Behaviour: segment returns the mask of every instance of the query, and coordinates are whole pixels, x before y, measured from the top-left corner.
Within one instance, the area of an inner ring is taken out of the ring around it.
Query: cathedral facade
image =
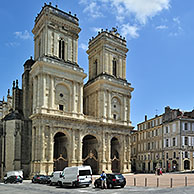
[[[1,179],[7,171],[23,169],[25,177],[31,176],[35,174],[50,174],[56,170],[61,170],[67,166],[91,165],[94,174],[100,173],[103,169],[106,172],[116,172],[127,173],[131,171],[131,144],[130,142],[132,127],[130,119],[130,100],[133,89],[126,79],[126,54],[128,50],[126,46],[126,41],[114,28],[110,31],[106,30],[101,30],[96,37],[92,37],[89,43],[87,52],[89,61],[89,77],[87,83],[84,84],[84,80],[87,76],[77,62],[78,50],[78,41],[80,29],[78,18],[55,7],[45,4],[35,20],[35,24],[32,31],[34,35],[34,59],[31,58],[25,62],[22,78],[22,89],[19,88],[17,80],[13,82],[12,94],[8,90],[7,101],[4,98],[0,103],[0,155],[1,167],[0,165]]]

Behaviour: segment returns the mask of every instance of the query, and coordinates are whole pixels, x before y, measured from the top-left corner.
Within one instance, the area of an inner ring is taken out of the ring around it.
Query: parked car
[[[63,176],[58,182],[60,186],[70,186],[77,187],[83,185],[85,185],[87,188],[92,182],[92,170],[90,166],[77,166],[75,167],[67,167],[64,169],[62,174]]]
[[[42,175],[44,176],[40,176],[39,183],[42,184],[50,184],[50,176],[46,175]]]
[[[4,181],[5,184],[10,183],[22,183],[23,182],[23,178],[19,175],[20,176],[13,175],[11,176],[10,176],[6,179]]]
[[[110,189],[115,187],[116,186],[120,186],[122,189],[126,184],[126,180],[124,176],[121,174],[113,173],[111,174],[105,174],[107,175],[106,180],[107,188],[111,188]],[[97,188],[101,187],[101,178],[99,178],[95,180],[94,184],[95,188]]]
[[[41,181],[44,177],[44,175],[35,175],[32,179],[32,183],[40,183]]]
[[[23,180],[23,171],[21,170],[17,170],[13,171],[9,171],[5,174],[4,179],[5,181],[8,177],[12,176],[16,175],[14,176],[18,176],[22,177]]]
[[[51,176],[50,181],[50,185],[57,185],[58,184],[58,180],[59,182],[62,177],[62,175],[63,171],[56,171],[52,173]]]

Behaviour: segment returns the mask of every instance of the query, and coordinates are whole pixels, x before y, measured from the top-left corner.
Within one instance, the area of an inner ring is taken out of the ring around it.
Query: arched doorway
[[[186,170],[190,170],[190,161],[189,160],[185,160],[184,163],[184,169]]]
[[[111,157],[112,165],[111,169],[112,167],[112,172],[116,173],[119,172],[120,172],[120,166],[119,151],[119,142],[117,138],[115,137],[114,136],[111,140]]]
[[[172,163],[172,169],[173,171],[177,171],[178,169],[178,164],[176,160],[173,160]]]
[[[98,146],[98,142],[96,138],[97,137],[95,137],[91,135],[86,135],[83,139],[82,157],[83,161],[83,165],[90,165],[92,169],[92,173],[94,174],[98,174],[98,155],[97,150]]]
[[[67,147],[68,143],[67,137],[64,133],[58,132],[54,137],[54,171],[60,171],[64,169],[64,168],[68,166],[68,158],[67,149],[68,151]]]

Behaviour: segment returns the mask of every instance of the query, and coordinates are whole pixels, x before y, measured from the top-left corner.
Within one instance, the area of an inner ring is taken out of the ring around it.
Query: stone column
[[[109,119],[113,118],[112,117],[111,114],[111,91],[108,91],[108,109],[107,114],[108,112],[107,117]]]
[[[36,111],[36,107],[37,97],[37,90],[36,92],[37,82],[36,77],[33,77],[33,113],[37,112]]]
[[[79,130],[79,134],[78,143],[78,148],[76,149],[79,149],[78,152],[79,153],[78,158],[78,165],[82,165],[83,164],[82,157],[82,149],[83,145],[82,140],[82,135],[81,130]]]
[[[35,158],[34,157],[34,127],[32,127],[32,140],[31,138],[32,144],[31,150],[32,154],[32,160],[33,162]]]
[[[79,97],[79,111],[82,115],[83,113],[83,86],[81,82],[79,85],[80,94]]]
[[[124,94],[123,99],[123,118],[122,118],[124,122],[127,121],[126,116],[127,116],[126,109],[126,96]]]
[[[128,142],[127,149],[128,155],[127,159],[128,167],[128,172],[131,172],[131,136],[128,136]]]
[[[123,78],[122,75],[122,58],[119,58],[119,77],[122,78]]]
[[[72,83],[72,112],[75,113],[76,112],[75,107],[76,109],[75,104],[75,100],[76,90],[76,86],[74,80]]]
[[[112,164],[111,159],[111,139],[108,133],[107,142],[107,150],[106,148],[107,156],[107,168],[109,173],[111,173],[112,172],[111,167]]]
[[[127,115],[127,121],[130,122],[130,96],[127,98],[128,102],[128,106],[127,109],[128,107],[127,113],[128,117]]]
[[[51,75],[50,78],[50,84],[49,97],[49,103],[50,101],[49,106],[52,110],[54,107],[54,79]]]
[[[46,74],[42,74],[43,83],[42,92],[42,99],[43,103],[42,104],[45,109],[47,106],[46,93]]]
[[[52,135],[52,129],[53,128],[49,127],[49,133],[47,147],[48,145],[48,159],[47,163],[48,167],[48,174],[51,174],[53,171],[54,164],[53,160],[54,154],[54,139]]]
[[[71,160],[72,166],[75,162],[75,132],[72,128],[71,141],[71,145],[72,145],[71,147],[72,151],[71,149],[72,158],[72,162]]]
[[[36,84],[37,90],[36,89],[37,95],[37,100],[36,98],[37,102],[37,108],[41,107],[40,106],[40,75],[38,75],[37,78],[37,86]]]
[[[123,60],[123,79],[126,79],[126,62],[127,61]]]

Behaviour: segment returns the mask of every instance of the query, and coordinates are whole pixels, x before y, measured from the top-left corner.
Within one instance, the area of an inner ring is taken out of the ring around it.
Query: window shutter
[[[177,139],[177,138],[176,136],[175,142],[175,146],[178,146]]]
[[[185,151],[181,152],[183,153],[183,160],[185,157]]]
[[[164,149],[166,146],[166,139],[164,139]]]
[[[169,138],[169,146],[167,147],[171,147],[171,138]]]
[[[182,124],[182,129],[183,131],[185,126],[184,125],[184,121]]]
[[[190,152],[188,150],[188,158],[190,158]]]
[[[191,146],[191,137],[188,137],[189,142],[189,146]]]
[[[182,145],[183,147],[185,142],[184,141],[184,136],[182,136]]]
[[[194,137],[192,137],[192,146],[194,146]]]

